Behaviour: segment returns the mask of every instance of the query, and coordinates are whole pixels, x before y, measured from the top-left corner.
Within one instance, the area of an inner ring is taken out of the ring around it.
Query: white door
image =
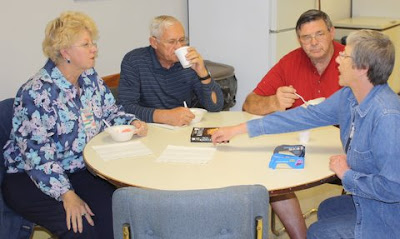
[[[245,98],[254,88],[267,71],[268,58],[269,24],[269,0],[188,0],[189,16],[189,29],[190,45],[194,46],[205,59],[230,65],[235,68],[235,73],[238,83],[238,90],[236,98],[237,103],[231,110],[241,110],[242,105]]]

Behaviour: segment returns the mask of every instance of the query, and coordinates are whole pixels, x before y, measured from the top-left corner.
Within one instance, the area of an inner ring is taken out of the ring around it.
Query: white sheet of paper
[[[149,123],[147,124],[152,125],[158,127],[167,129],[174,130],[181,128],[182,127],[169,125],[167,124],[153,123]]]
[[[205,164],[212,159],[215,152],[217,148],[210,148],[190,147],[178,146],[168,145],[166,149],[162,153],[159,158],[156,159],[157,162],[176,163],[202,164]]]
[[[98,146],[92,146],[99,156],[99,157],[105,161],[107,161],[131,157],[143,156],[152,154],[152,151],[145,146],[142,142],[138,141],[128,141],[130,142],[117,143]]]

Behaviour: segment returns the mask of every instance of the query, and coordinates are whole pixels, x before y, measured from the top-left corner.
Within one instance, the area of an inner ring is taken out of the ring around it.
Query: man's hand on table
[[[167,110],[165,109],[159,109],[155,110],[154,115],[154,122],[157,123],[162,123],[174,126],[180,126],[189,125],[191,121],[195,118],[195,115],[191,112],[189,108],[183,107],[178,107],[176,108]]]

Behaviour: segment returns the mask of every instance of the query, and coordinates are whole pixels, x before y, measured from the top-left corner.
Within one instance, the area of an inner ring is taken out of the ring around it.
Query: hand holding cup
[[[179,60],[183,68],[188,68],[192,66],[192,64],[186,58],[186,54],[187,56],[189,46],[183,46],[174,51]]]

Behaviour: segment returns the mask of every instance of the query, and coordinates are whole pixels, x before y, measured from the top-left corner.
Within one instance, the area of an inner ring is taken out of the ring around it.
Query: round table
[[[299,132],[270,135],[265,135],[258,137],[250,138],[246,135],[241,135],[234,138],[227,144],[214,146],[210,143],[190,143],[190,136],[193,126],[202,127],[226,126],[241,123],[253,118],[254,116],[245,112],[228,112],[206,113],[202,121],[196,124],[179,128],[173,130],[150,125],[148,135],[144,137],[134,136],[131,141],[140,141],[152,151],[151,155],[131,157],[108,161],[101,159],[93,146],[102,145],[116,144],[107,133],[103,132],[93,138],[86,146],[83,154],[86,165],[91,172],[119,186],[133,186],[165,190],[187,190],[216,188],[237,185],[262,184],[269,190],[270,196],[308,188],[330,181],[336,178],[335,174],[329,169],[329,156],[337,154],[343,154],[338,128],[332,126],[311,129],[309,142],[306,144],[305,165],[304,169],[270,169],[268,166],[275,147],[284,144],[299,144]],[[207,164],[163,163],[155,161],[168,145],[192,147],[217,147],[212,159]]]

